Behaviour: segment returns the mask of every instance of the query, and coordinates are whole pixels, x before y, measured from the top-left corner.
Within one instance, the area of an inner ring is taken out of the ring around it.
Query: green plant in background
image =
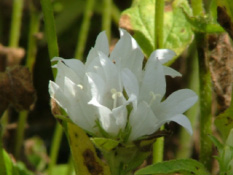
[[[218,141],[214,136],[210,136],[211,139],[214,144],[217,148],[219,155],[214,157],[218,160],[218,161],[220,168],[220,175],[229,175],[233,173],[233,129],[231,129],[227,138],[227,139],[224,144]]]

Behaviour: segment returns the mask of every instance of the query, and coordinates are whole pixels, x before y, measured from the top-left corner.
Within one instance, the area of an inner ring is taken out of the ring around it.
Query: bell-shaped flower
[[[155,132],[164,124],[168,122],[173,121],[183,126],[191,133],[192,129],[189,120],[182,114],[196,102],[197,98],[196,94],[192,91],[187,89],[174,92],[165,100],[163,100],[166,90],[166,85],[165,76],[168,75],[174,77],[182,75],[180,73],[162,64],[172,59],[175,55],[173,51],[166,49],[157,50],[152,53],[143,70],[143,61],[144,57],[142,52],[136,41],[131,37],[129,33],[121,29],[120,34],[121,38],[117,43],[110,55],[108,41],[105,32],[102,32],[98,35],[95,46],[91,49],[84,65],[81,61],[74,59],[70,59],[54,58],[53,61],[58,61],[54,67],[58,69],[58,73],[55,82],[50,81],[49,86],[50,95],[66,112],[74,123],[95,136],[108,136],[116,138],[122,132],[129,132],[129,127],[131,128],[130,133],[125,135],[129,135],[129,141],[135,140],[143,136],[149,135]]]
[[[192,91],[188,89],[179,90],[171,94],[167,99],[163,100],[166,90],[166,86],[165,75],[169,75],[173,77],[180,76],[180,74],[176,71],[171,68],[162,65],[162,63],[165,63],[173,58],[176,54],[172,51],[167,49],[160,49],[153,52],[149,58],[144,69],[141,79],[137,79],[136,77],[129,69],[125,68],[122,72],[122,80],[126,91],[128,95],[134,94],[137,98],[137,102],[134,106],[129,118],[130,125],[132,126],[132,130],[130,135],[129,140],[134,140],[143,136],[150,135],[157,131],[162,125],[168,122],[173,121],[179,124],[185,128],[191,135],[192,131],[191,125],[187,117],[182,114],[189,108],[197,101],[197,95]]]

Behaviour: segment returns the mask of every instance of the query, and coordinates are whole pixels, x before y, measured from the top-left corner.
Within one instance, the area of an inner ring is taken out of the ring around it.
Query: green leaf
[[[233,147],[233,128],[232,128],[229,133],[228,137],[226,141],[226,145]]]
[[[115,148],[119,145],[119,142],[115,140],[106,138],[100,138],[94,137],[96,138],[91,138],[91,140],[97,148],[101,150],[102,151],[106,151],[108,152]]]
[[[25,145],[27,146],[27,150],[31,150],[30,151],[26,151],[26,155],[27,159],[30,163],[32,165],[36,168],[37,171],[41,171],[46,167],[47,163],[47,154],[45,145],[42,139],[36,136],[35,136],[31,138],[26,140],[26,144]]]
[[[4,149],[3,151],[3,155],[5,166],[6,171],[6,175],[14,175],[12,174],[17,175],[19,175],[19,173],[17,169],[15,167],[12,161],[11,160],[10,156],[8,154]]]
[[[76,125],[71,123],[67,123],[67,124],[64,128],[68,138],[69,144],[73,158],[75,171],[76,171],[76,174],[81,174],[90,175],[95,173],[99,174],[108,175],[110,174],[110,170],[108,166],[98,157],[94,146],[87,135],[86,134],[81,128]]]
[[[204,16],[205,17],[200,16],[196,17],[192,17],[186,14],[185,12],[184,11],[184,15],[185,13],[187,18],[187,20],[192,26],[193,31],[203,33],[221,33],[225,31],[217,22],[211,20],[210,17]]]
[[[124,28],[131,32],[138,43],[147,57],[155,50],[154,43],[154,19],[155,13],[154,9],[155,5],[155,0],[141,0],[134,4],[134,6],[126,10],[122,13],[120,23],[120,27]],[[172,9],[166,10],[164,16],[164,48],[166,48],[174,50],[178,57],[192,41],[193,37],[193,32],[190,25],[185,16],[182,10],[184,8],[186,12],[191,15],[191,10],[189,5],[186,0],[175,0],[172,5]]]
[[[31,171],[29,171],[23,162],[16,162],[18,163],[14,166],[16,167],[18,171],[18,175],[34,175],[35,173]]]
[[[152,165],[148,166],[145,168],[141,169],[135,173],[136,175],[147,174],[166,174],[177,173],[185,175],[210,175],[210,174],[201,163],[195,160],[191,159],[182,159],[178,160],[174,160],[162,162]]]
[[[26,168],[25,164],[21,162],[18,162],[14,163],[8,153],[4,150],[3,151],[3,155],[5,167],[6,172],[3,174],[10,175],[33,175],[34,173],[30,171]],[[2,173],[1,170],[0,172]]]
[[[222,151],[224,147],[224,145],[217,140],[217,138],[211,135],[209,136],[211,140],[217,148],[219,150],[217,151]]]
[[[227,138],[230,131],[233,127],[233,109],[231,109],[231,107],[229,108],[221,114],[215,119],[215,124],[217,128],[220,132],[222,136],[222,139],[225,141]]]

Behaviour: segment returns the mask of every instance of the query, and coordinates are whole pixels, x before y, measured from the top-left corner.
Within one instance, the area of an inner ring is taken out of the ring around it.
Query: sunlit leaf
[[[155,0],[144,0],[142,1],[137,1],[137,3],[134,3],[134,6],[124,11],[122,14],[120,22],[120,27],[125,28],[132,33],[134,38],[136,39],[146,56],[148,57],[154,49],[154,19],[155,13],[154,9],[155,5]],[[191,15],[191,10],[189,5],[186,0],[175,0],[172,5],[172,7],[169,6],[165,8],[164,21],[164,48],[168,48],[174,50],[178,56],[185,50],[192,41],[193,37],[193,33],[191,27],[189,23],[186,19],[182,9],[185,9],[186,12]]]
[[[156,174],[154,175],[161,174],[167,174],[176,173],[184,175],[194,175],[192,174],[201,175],[210,175],[210,174],[201,163],[195,160],[191,159],[181,159],[179,160],[175,160],[167,161],[148,166],[145,168],[141,169],[135,173],[136,175],[147,174]]]

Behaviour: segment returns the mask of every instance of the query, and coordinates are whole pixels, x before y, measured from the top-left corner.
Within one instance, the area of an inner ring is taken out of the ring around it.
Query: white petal
[[[175,55],[176,57],[176,53],[174,51],[167,49],[158,49],[151,53],[149,60],[150,59],[152,58],[150,57],[155,58],[156,58],[163,64],[169,61],[174,58]]]
[[[88,72],[90,73],[87,73],[88,81],[89,83],[92,96],[92,98],[94,98],[98,100],[98,101],[102,101],[102,99],[105,93],[106,93],[106,89],[104,80],[97,74],[92,72]]]
[[[70,68],[60,61],[58,61],[57,66],[58,72],[56,78],[56,82],[60,87],[60,88],[64,89],[64,83],[65,77],[67,77],[71,80],[77,84],[82,84],[83,78],[78,75]]]
[[[173,116],[175,117],[170,118],[170,122],[171,121],[175,122],[182,126],[187,130],[190,135],[192,135],[192,133],[193,133],[191,124],[189,120],[186,116],[182,114],[178,114],[178,115]]]
[[[136,96],[138,96],[139,90],[139,84],[137,79],[133,73],[128,69],[124,69],[121,74],[122,75],[122,79],[125,90],[128,95],[129,96],[133,94]]]
[[[96,42],[94,47],[99,51],[103,52],[104,54],[108,56],[109,54],[109,48],[108,39],[106,35],[106,32],[104,31],[100,33],[97,37]]]
[[[137,110],[132,111],[129,120],[130,124],[132,128],[131,133],[129,139],[131,141],[136,139],[140,137],[145,135],[149,135],[153,133],[160,128],[161,125],[158,122],[158,120],[149,106],[149,105],[144,102],[143,102],[139,104]]]
[[[165,66],[163,66],[164,74],[173,77],[171,78],[180,77],[183,75],[181,74],[177,71],[169,67]]]
[[[178,114],[182,114],[183,113],[188,109],[196,102],[198,98],[196,94],[191,90],[187,89],[184,89],[176,91],[170,95],[167,99],[158,106],[154,106],[154,112],[158,114],[161,119],[167,119],[174,116]]]
[[[85,65],[85,66],[87,70],[91,62],[99,56],[98,54],[98,50],[94,48],[91,48],[91,49],[88,54]]]
[[[70,103],[69,99],[67,99],[63,92],[62,91],[62,90],[55,82],[51,81],[49,81],[49,89],[50,97],[54,99],[59,106],[62,107],[67,113],[67,108],[70,104]]]
[[[85,69],[84,65],[80,60],[74,59],[64,59],[60,57],[55,57],[51,60],[54,61],[62,61],[65,65],[73,70],[79,77],[83,77],[85,73]]]
[[[117,126],[116,121],[116,119],[114,115],[113,117],[112,111],[108,108],[107,107],[100,104],[96,99],[92,99],[88,104],[90,104],[96,106],[98,111],[99,120],[102,127],[106,132],[114,136],[116,136],[118,134],[119,130],[119,126]]]
[[[134,38],[132,38],[130,34],[126,31],[122,29],[120,29],[121,37],[120,39],[115,46],[110,56],[110,59],[116,61],[116,65],[118,65],[121,70],[125,68],[129,68],[137,77],[140,77],[142,69],[142,64],[144,57],[144,56],[140,48]]]
[[[163,67],[159,61],[155,58],[150,58],[152,59],[149,59],[146,65],[144,75],[141,86],[139,98],[139,101],[145,101],[149,104],[152,98],[152,95],[156,96],[156,101],[160,101],[163,97],[166,91],[166,87],[165,76],[163,71]]]
[[[87,71],[88,72],[94,72],[100,76],[101,77],[102,77],[105,82],[108,82],[105,85],[107,86],[106,89],[111,89],[113,88],[119,91],[123,90],[122,89],[122,85],[120,81],[120,75],[116,66],[102,53],[97,53],[100,55],[90,63],[88,68]]]
[[[123,106],[120,106],[116,108],[113,109],[112,112],[114,119],[115,117],[115,122],[118,127],[118,132],[116,133],[118,133],[120,129],[124,129],[126,125],[127,121],[127,110],[125,105],[121,105]]]
[[[87,105],[88,98],[87,97],[83,91],[84,90],[72,82],[69,78],[65,77],[64,92],[58,91],[60,93],[56,93],[54,97],[58,103],[67,113],[72,121],[78,125],[85,130],[90,131],[88,132],[94,133],[96,132],[96,128],[94,128],[96,119],[97,119],[95,113],[96,113],[95,109],[91,106]],[[52,83],[50,85],[54,86]],[[63,94],[63,96],[60,95]]]

